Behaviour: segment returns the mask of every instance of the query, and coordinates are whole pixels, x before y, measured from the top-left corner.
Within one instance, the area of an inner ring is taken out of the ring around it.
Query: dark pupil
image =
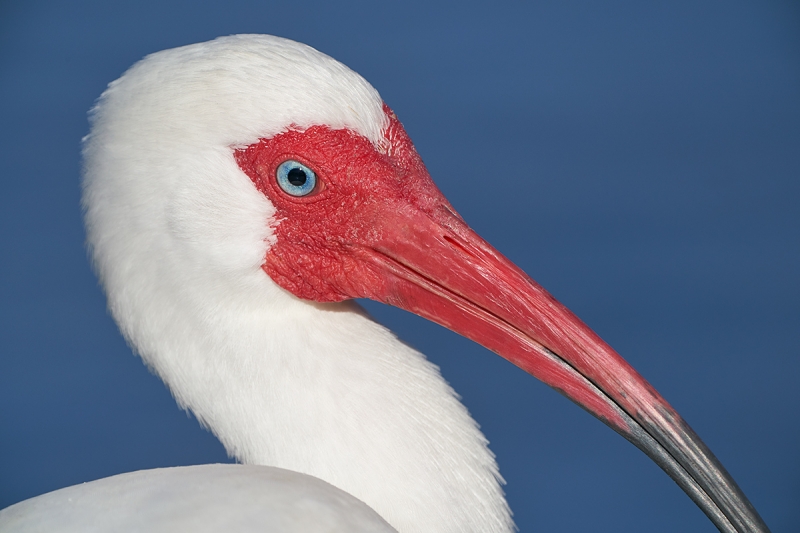
[[[288,180],[292,185],[297,186],[301,186],[305,184],[307,180],[307,177],[305,171],[299,168],[292,168],[288,173]]]

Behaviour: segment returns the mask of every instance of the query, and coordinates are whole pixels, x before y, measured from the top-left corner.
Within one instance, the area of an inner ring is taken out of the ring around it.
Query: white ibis
[[[89,247],[113,315],[127,340],[169,387],[180,405],[191,410],[241,463],[282,468],[319,478],[365,502],[398,531],[506,532],[514,529],[496,464],[481,432],[433,364],[364,314],[351,298],[371,298],[417,313],[482,344],[562,392],[656,460],[723,532],[766,532],[766,526],[722,466],[668,403],[595,333],[468,227],[436,188],[397,117],[364,78],[310,47],[280,38],[250,35],[228,37],[150,55],[109,86],[92,113],[92,129],[85,141],[84,204]]]

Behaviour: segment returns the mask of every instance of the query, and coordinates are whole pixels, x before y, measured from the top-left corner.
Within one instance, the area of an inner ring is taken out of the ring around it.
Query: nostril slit
[[[476,256],[474,253],[458,241],[448,235],[443,235],[442,238],[454,247],[460,250],[464,253],[475,258]]]

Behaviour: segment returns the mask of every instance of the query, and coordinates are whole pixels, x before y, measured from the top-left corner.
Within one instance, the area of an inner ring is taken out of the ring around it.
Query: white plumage
[[[123,474],[64,489],[25,501],[0,512],[0,531],[19,533],[106,533],[111,532],[174,533],[178,532],[209,533],[233,532],[238,533],[276,532],[287,533],[317,532],[324,533],[397,533],[377,513],[357,499],[314,477],[272,467],[232,465],[203,465],[201,466],[155,469]]]
[[[379,95],[364,79],[338,62],[305,45],[276,37],[251,35],[228,37],[150,55],[109,86],[92,113],[92,130],[85,140],[84,204],[89,247],[113,315],[129,343],[170,388],[179,404],[188,409],[223,442],[228,452],[243,463],[274,466],[318,477],[364,501],[400,531],[502,532],[512,528],[508,507],[503,497],[496,464],[482,434],[435,367],[350,302],[318,304],[301,301],[276,285],[260,267],[273,240],[274,208],[236,165],[232,149],[287,130],[319,124],[354,130],[379,145],[387,122]]]

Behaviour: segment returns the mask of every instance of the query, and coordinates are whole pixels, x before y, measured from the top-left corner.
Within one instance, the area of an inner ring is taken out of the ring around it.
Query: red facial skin
[[[361,264],[357,249],[387,237],[383,228],[387,214],[413,207],[428,213],[444,208],[451,209],[433,182],[400,123],[392,113],[392,121],[386,137],[391,141],[389,154],[380,154],[369,140],[349,130],[333,130],[324,126],[313,126],[304,131],[291,130],[235,152],[236,160],[261,192],[271,200],[276,209],[275,218],[280,221],[275,230],[276,243],[269,251],[263,268],[274,281],[300,298],[321,302],[338,301],[380,293],[385,280]],[[294,197],[281,190],[275,178],[277,167],[288,159],[299,161],[315,171],[318,180],[316,190],[304,197]]]
[[[386,149],[379,150],[366,138],[349,130],[318,126],[288,131],[234,151],[237,164],[276,208],[275,242],[269,250],[262,268],[275,282],[299,298],[323,302],[365,297],[400,307],[438,323],[485,346],[555,388],[609,425],[652,457],[686,491],[721,529],[733,531],[729,524],[761,521],[737,513],[755,512],[713,455],[665,400],[635,370],[571,312],[470,229],[438,190],[397,117],[384,105],[389,125],[385,133]],[[276,182],[277,166],[289,159],[301,162],[317,174],[317,186],[308,196],[296,197],[285,193]],[[717,486],[725,486],[721,494],[716,494]]]
[[[454,211],[433,182],[416,151],[395,115],[389,111],[388,153],[380,153],[369,140],[349,130],[332,130],[324,126],[313,126],[304,131],[291,130],[235,152],[237,163],[276,207],[275,243],[267,254],[263,269],[276,283],[300,298],[322,302],[364,297],[395,305],[429,318],[492,349],[563,392],[619,430],[627,426],[616,410],[582,379],[576,382],[573,370],[542,349],[541,344],[558,354],[574,353],[578,363],[585,363],[584,350],[564,343],[564,329],[577,331],[579,344],[605,345],[600,339],[551,296],[473,232]],[[275,179],[277,167],[289,158],[300,162],[317,172],[317,188],[305,197],[293,197],[282,190]],[[635,372],[613,352],[615,366],[624,366],[628,372]],[[605,373],[589,361],[592,374]],[[556,315],[542,325],[541,315]],[[592,376],[607,381],[609,376]],[[536,333],[534,344],[529,333]]]

